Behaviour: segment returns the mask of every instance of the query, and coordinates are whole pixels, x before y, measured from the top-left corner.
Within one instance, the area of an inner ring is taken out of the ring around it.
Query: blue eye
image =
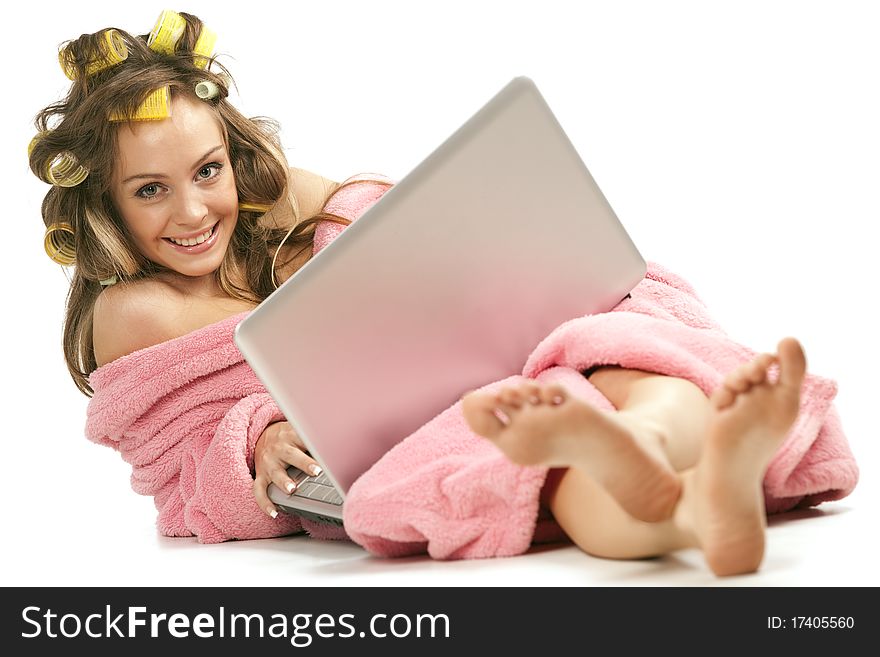
[[[219,173],[222,168],[222,165],[218,163],[213,163],[203,167],[199,172],[199,176],[204,180],[210,179],[216,177]],[[202,173],[206,171],[212,171],[212,170],[217,172],[215,174],[207,176],[201,176]]]
[[[158,185],[154,184],[150,184],[140,189],[136,194],[139,197],[148,199],[153,198],[158,194]],[[156,189],[156,191],[152,193],[145,193],[145,190],[149,190],[152,189]]]
[[[215,179],[220,175],[223,165],[219,163],[212,163],[202,167],[197,174],[197,180],[208,181]],[[139,189],[135,195],[141,199],[150,200],[158,197],[160,184],[156,183],[151,183]]]

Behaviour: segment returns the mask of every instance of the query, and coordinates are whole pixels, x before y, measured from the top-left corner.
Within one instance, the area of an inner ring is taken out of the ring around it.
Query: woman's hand
[[[260,507],[274,519],[277,515],[277,510],[267,494],[268,484],[273,483],[280,489],[291,494],[295,489],[295,482],[287,475],[287,467],[292,465],[314,476],[320,475],[321,467],[307,454],[305,445],[289,422],[281,421],[268,425],[257,440],[254,451],[255,477],[253,493]]]

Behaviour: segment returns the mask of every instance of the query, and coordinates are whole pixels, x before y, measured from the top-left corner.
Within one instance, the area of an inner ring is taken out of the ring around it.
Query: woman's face
[[[171,117],[158,121],[140,121],[121,125],[118,132],[119,153],[112,183],[112,198],[141,253],[154,262],[188,277],[202,277],[213,273],[221,264],[238,219],[238,197],[233,173],[216,113],[202,102],[176,95],[172,102]]]

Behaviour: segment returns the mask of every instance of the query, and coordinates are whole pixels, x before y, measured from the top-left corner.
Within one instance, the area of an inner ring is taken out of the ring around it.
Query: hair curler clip
[[[199,36],[193,49],[194,56],[194,62],[197,67],[204,69],[208,66],[213,55],[214,49],[217,39],[217,34],[203,25]]]
[[[137,109],[134,114],[130,116],[120,111],[112,111],[109,118],[110,122],[162,120],[171,117],[171,94],[169,85],[158,89],[150,93]]]
[[[185,31],[186,25],[186,20],[177,12],[170,10],[163,10],[148,38],[147,45],[153,51],[159,53],[169,55],[173,54],[177,43]]]
[[[128,58],[128,49],[118,31],[114,29],[104,30],[101,42],[101,51],[97,57],[89,61],[86,67],[86,78],[94,74],[114,66]],[[71,50],[67,47],[59,51],[59,62],[66,77],[71,80],[77,80],[77,69]]]
[[[256,203],[240,202],[238,205],[238,209],[241,211],[255,212],[259,213],[264,214],[271,210],[273,206],[272,205],[268,205]]]
[[[75,234],[70,224],[65,222],[56,222],[47,228],[44,240],[44,247],[47,254],[52,260],[58,264],[65,266],[69,266],[75,264]]]
[[[195,85],[195,92],[198,97],[203,100],[209,100],[217,97],[220,93],[220,86],[209,80],[203,80]]]
[[[79,185],[88,177],[89,173],[88,169],[79,163],[76,157],[67,150],[55,156],[49,163],[46,169],[46,177],[51,184],[62,187],[73,187]]]

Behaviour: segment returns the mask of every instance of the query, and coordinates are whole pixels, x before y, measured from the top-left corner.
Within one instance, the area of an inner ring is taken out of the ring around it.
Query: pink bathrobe
[[[132,485],[137,493],[155,496],[159,531],[168,536],[196,536],[203,542],[270,537],[305,531],[318,538],[351,538],[375,555],[396,556],[426,553],[437,559],[477,558],[521,554],[534,542],[562,539],[564,534],[538,501],[548,470],[542,467],[523,467],[509,462],[493,444],[469,431],[458,402],[400,442],[354,484],[345,503],[345,530],[283,514],[273,521],[259,509],[252,495],[254,445],[267,424],[284,418],[232,342],[234,328],[248,313],[244,312],[176,339],[137,351],[98,368],[89,378],[95,394],[88,407],[86,437],[115,449],[133,466]],[[646,277],[623,302],[608,313],[575,318],[559,326],[532,352],[521,375],[486,385],[487,390],[525,379],[561,383],[575,396],[606,410],[613,406],[580,372],[595,365],[613,364],[687,378],[709,395],[732,369],[757,355],[731,340],[713,320],[687,281],[651,262]],[[799,416],[767,471],[763,485],[768,513],[839,499],[852,492],[859,473],[832,403],[837,384],[809,373],[803,385]],[[364,182],[338,192],[325,209],[355,220],[373,205],[388,187]],[[314,253],[320,251],[345,228],[325,221],[316,230]]]

